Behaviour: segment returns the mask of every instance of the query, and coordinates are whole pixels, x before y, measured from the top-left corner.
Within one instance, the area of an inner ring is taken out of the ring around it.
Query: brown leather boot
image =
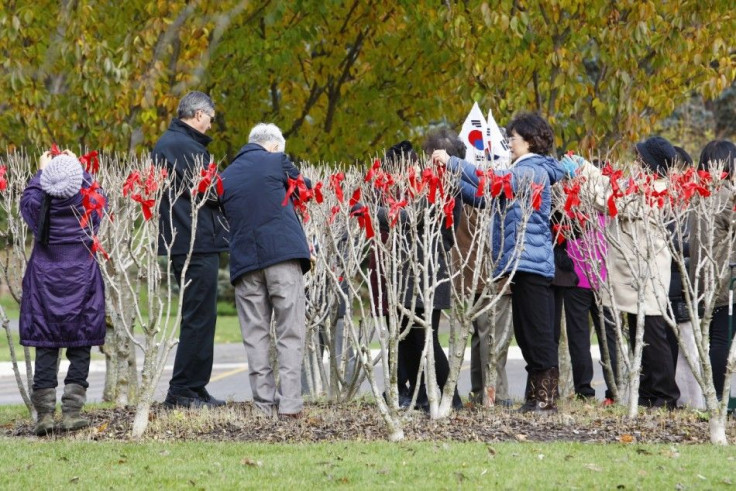
[[[537,403],[535,386],[537,385],[538,372],[529,372],[528,374],[525,391],[525,403],[515,412],[524,413],[534,411],[536,410]]]
[[[558,367],[552,367],[539,373],[535,387],[535,391],[537,402],[534,412],[551,413],[557,413],[556,401],[558,396],[559,372]]]

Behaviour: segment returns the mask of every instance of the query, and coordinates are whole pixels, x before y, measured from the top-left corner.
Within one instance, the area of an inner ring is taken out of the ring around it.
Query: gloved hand
[[[570,178],[575,176],[579,168],[586,164],[587,162],[584,158],[578,155],[572,154],[573,155],[568,154],[563,157],[560,162],[565,171],[566,176]]]

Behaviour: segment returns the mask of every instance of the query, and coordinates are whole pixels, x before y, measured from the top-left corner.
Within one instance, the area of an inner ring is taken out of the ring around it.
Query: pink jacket
[[[578,288],[598,289],[599,285],[599,280],[598,276],[595,272],[597,268],[600,273],[600,280],[605,281],[607,273],[605,263],[607,245],[602,231],[605,226],[605,218],[601,213],[598,218],[598,227],[593,229],[588,229],[580,238],[573,240],[568,240],[566,249],[569,256],[573,261],[575,272],[579,279]]]

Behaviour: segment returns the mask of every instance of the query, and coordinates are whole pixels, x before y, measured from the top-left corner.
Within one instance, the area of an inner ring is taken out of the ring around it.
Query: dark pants
[[[570,287],[572,288],[555,288],[556,328],[558,334],[561,327],[561,312],[564,301],[564,306],[568,344],[572,366],[575,394],[584,397],[595,397],[595,391],[591,385],[594,372],[592,358],[590,354],[590,322],[592,321],[599,343],[601,358],[604,363],[609,363],[615,378],[617,371],[617,349],[614,325],[609,311],[604,310],[605,326],[605,345],[603,341],[600,311],[596,302],[593,290],[584,288]],[[605,397],[613,399],[613,393],[611,389],[614,379],[610,378],[608,372],[604,367],[604,376],[607,386]],[[606,346],[608,353],[604,352]]]
[[[191,396],[190,390],[196,392],[204,388],[210,380],[214,356],[214,340],[217,311],[217,281],[219,265],[219,253],[210,254],[192,254],[186,275],[186,281],[191,280],[184,292],[180,333],[169,390],[176,395]],[[177,254],[170,259],[177,281],[179,283],[186,256]]]
[[[642,361],[639,394],[639,405],[647,406],[675,408],[680,395],[680,391],[676,384],[674,367],[672,361],[672,354],[666,333],[667,326],[662,316],[645,316]],[[637,315],[627,314],[628,318],[630,341],[633,349],[635,338]]]
[[[56,388],[58,384],[58,370],[59,352],[60,348],[45,348],[37,347],[35,358],[35,370],[33,382],[33,390],[52,388]],[[65,348],[66,352],[66,356],[70,363],[70,366],[64,381],[65,385],[73,384],[77,384],[86,388],[89,386],[87,380],[89,372],[91,347],[87,346],[83,347],[73,347]]]
[[[554,296],[551,286],[551,279],[532,273],[517,272],[513,278],[512,295],[512,312],[515,336],[527,366],[526,370],[530,373],[544,371],[558,366],[558,353],[554,330],[555,319]]]
[[[399,341],[399,365],[403,365],[412,393],[416,387],[417,379],[422,360],[422,354],[424,347],[426,330],[422,328],[411,328],[404,339]],[[439,342],[438,333],[441,310],[432,310],[431,316],[432,336],[432,343],[435,365],[435,373],[438,385],[442,390],[449,376],[449,363],[446,355]],[[426,400],[426,388],[423,374],[421,378],[417,401]],[[402,325],[402,333],[408,324],[408,320],[403,320]],[[418,309],[417,314],[423,316],[426,312]],[[459,397],[455,389],[455,397],[459,403]]]
[[[718,399],[720,400],[725,384],[725,377],[729,346],[728,319],[728,305],[714,309],[713,315],[710,326],[710,350],[709,354],[712,370],[714,385]]]

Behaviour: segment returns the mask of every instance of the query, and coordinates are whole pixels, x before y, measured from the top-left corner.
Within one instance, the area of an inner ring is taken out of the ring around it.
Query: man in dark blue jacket
[[[157,165],[165,166],[174,177],[174,186],[176,190],[186,187],[171,207],[171,197],[165,194],[161,203],[159,254],[169,256],[177,281],[181,280],[181,273],[186,259],[190,252],[191,236],[195,234],[191,257],[185,280],[191,281],[184,292],[179,340],[169,390],[164,404],[169,407],[200,407],[221,405],[225,402],[211,396],[205,387],[209,382],[212,370],[214,350],[214,339],[217,311],[217,281],[219,265],[219,253],[228,249],[226,224],[216,199],[210,201],[198,211],[195,231],[192,231],[192,209],[189,191],[193,174],[211,162],[207,146],[213,140],[206,134],[215,115],[213,102],[208,95],[195,91],[185,95],[178,105],[178,118],[174,118],[153,149],[152,156]]]
[[[285,198],[290,180],[299,178],[299,171],[284,153],[285,141],[278,126],[260,123],[251,130],[248,144],[243,147],[222,175],[224,190],[221,200],[230,226],[230,277],[235,289],[236,303],[249,365],[249,377],[255,405],[268,416],[299,417],[303,406],[301,391],[301,370],[305,331],[305,297],[303,276],[310,268],[310,253],[306,238],[291,201]],[[270,344],[270,326],[274,319],[279,375],[279,387],[277,388],[269,358]]]

